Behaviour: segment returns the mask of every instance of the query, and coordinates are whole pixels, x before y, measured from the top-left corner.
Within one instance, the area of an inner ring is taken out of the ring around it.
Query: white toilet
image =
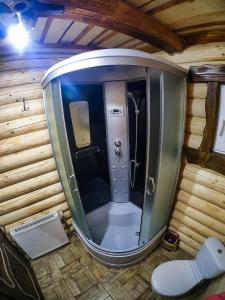
[[[223,244],[218,240],[216,238],[210,237],[204,243],[200,249],[195,259],[191,260],[177,260],[166,262],[160,265],[153,271],[151,279],[152,289],[157,293],[162,296],[166,296],[170,297],[181,296],[189,291],[197,285],[201,283],[205,280],[211,279],[225,272],[225,248]]]

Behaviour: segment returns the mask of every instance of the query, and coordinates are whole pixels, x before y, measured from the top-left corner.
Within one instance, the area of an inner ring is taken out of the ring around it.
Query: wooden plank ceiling
[[[225,41],[225,0],[127,0],[126,2],[137,7],[141,11],[153,17],[158,21],[165,25],[184,41],[185,47],[197,44],[207,43],[221,41]],[[103,48],[128,48],[137,49],[149,52],[158,52],[159,48],[123,33],[102,27],[89,24],[70,18],[66,19],[57,17],[53,18],[39,17],[34,29],[31,34],[31,38],[36,42],[44,45],[48,47],[57,47],[78,48],[88,50]]]

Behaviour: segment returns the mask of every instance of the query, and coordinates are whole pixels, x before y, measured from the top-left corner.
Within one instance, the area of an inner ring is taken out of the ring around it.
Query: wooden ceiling
[[[185,47],[197,44],[207,43],[221,41],[225,41],[225,0],[128,0],[123,2],[125,3],[137,7],[139,11],[144,13],[156,20],[167,28],[168,32],[173,34],[182,41]],[[63,16],[53,18],[39,17],[34,29],[31,34],[32,40],[39,44],[43,44],[47,47],[62,47],[87,50],[102,48],[128,48],[137,49],[149,52],[155,52],[166,48],[155,43],[144,42],[143,35],[139,40],[132,30],[132,36],[118,31],[120,30],[115,31],[115,26],[99,26],[100,21],[92,22],[87,18],[82,18],[78,15],[72,15],[68,13]],[[151,23],[144,23],[146,26],[145,30],[151,33],[154,28],[150,28]],[[135,19],[133,27],[141,25]],[[56,1],[56,3],[65,3],[69,1]],[[182,50],[175,47],[174,52]],[[114,2],[112,0],[108,0],[109,4]],[[118,23],[120,20],[121,16],[118,16]]]

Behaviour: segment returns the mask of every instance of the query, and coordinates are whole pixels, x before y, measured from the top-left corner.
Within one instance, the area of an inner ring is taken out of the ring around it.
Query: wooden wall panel
[[[184,144],[189,147],[196,149],[198,149],[201,144],[203,137],[204,130],[206,123],[206,119],[205,104],[207,89],[207,84],[202,83],[200,84],[192,84],[188,85],[187,90],[187,109],[186,122],[185,135]]]
[[[208,237],[213,236],[225,242],[225,176],[217,173],[209,169],[205,169],[195,165],[188,164],[184,162],[180,174],[175,202],[172,210],[171,219],[169,223],[169,227],[180,235],[180,247],[190,254],[195,255],[203,242]],[[187,92],[188,96],[187,101],[187,111],[186,126],[185,145],[196,149],[200,146],[205,123],[205,102],[207,90],[206,84],[200,83],[188,84]],[[159,56],[170,60],[186,68],[207,63],[210,64],[217,64],[224,63],[224,51],[225,43],[215,43],[211,44],[194,46],[189,48],[182,53],[170,56],[161,52]]]
[[[204,169],[196,165],[185,164],[181,173],[175,205],[170,222],[170,228],[178,233],[182,242],[181,247],[183,249],[191,254],[195,254],[204,240],[209,236],[213,236],[218,238],[225,243],[225,177],[208,169]],[[200,243],[198,248],[194,247],[191,243],[187,243],[186,237],[190,238],[194,241]],[[191,253],[189,247],[193,248]]]
[[[52,150],[49,137],[40,82],[46,69],[53,64],[68,55],[62,55],[43,53],[28,58],[20,57],[17,59],[15,55],[5,57],[5,61],[1,57],[0,68],[0,226],[9,232],[10,228],[14,226],[36,218],[53,211],[58,210],[63,211],[67,219],[71,218],[56,167],[55,161],[52,155]],[[66,227],[66,232],[71,232]],[[24,104],[27,109],[24,111]],[[70,219],[68,224],[71,225]]]

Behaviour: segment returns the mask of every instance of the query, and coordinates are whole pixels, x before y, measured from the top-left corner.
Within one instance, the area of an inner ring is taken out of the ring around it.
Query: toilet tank
[[[215,277],[225,272],[225,247],[218,239],[211,237],[204,242],[197,255],[196,260],[197,265],[201,273],[205,279],[210,279]]]

